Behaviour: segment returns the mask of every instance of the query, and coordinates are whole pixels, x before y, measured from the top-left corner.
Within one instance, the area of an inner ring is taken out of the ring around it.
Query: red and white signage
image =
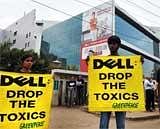
[[[110,53],[108,46],[107,40],[109,36],[111,36],[113,33],[113,10],[112,1],[105,3],[90,10],[83,13],[82,30],[82,38],[81,51],[80,70],[80,71],[85,72],[87,72],[87,68],[86,59],[89,54],[90,49],[91,50],[94,51],[94,55],[109,55]]]

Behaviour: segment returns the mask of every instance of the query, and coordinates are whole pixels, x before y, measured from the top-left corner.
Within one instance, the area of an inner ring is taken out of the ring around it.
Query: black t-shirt
[[[76,85],[76,81],[68,81],[68,87],[75,87]]]
[[[83,86],[84,84],[84,80],[82,79],[78,79],[77,82],[77,86]]]

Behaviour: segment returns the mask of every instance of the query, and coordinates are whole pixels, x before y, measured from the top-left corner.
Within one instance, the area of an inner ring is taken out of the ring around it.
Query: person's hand
[[[140,59],[143,65],[144,61],[144,57],[142,56],[141,56],[141,59]]]

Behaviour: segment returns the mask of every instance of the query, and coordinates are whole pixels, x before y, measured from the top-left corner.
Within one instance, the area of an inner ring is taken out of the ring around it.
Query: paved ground
[[[53,109],[52,107],[51,118],[50,128],[48,129],[98,129],[99,123],[99,117],[96,115],[91,114],[83,111],[77,108],[71,108],[59,107],[55,107]],[[126,120],[126,129],[160,129],[160,119],[155,119],[153,120],[148,120],[142,121],[144,120],[136,121]],[[115,119],[113,118],[111,118],[110,125],[110,129],[116,129],[115,126]]]

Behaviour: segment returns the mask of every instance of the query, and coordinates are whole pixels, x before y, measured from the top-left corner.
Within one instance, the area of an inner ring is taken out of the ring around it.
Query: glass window
[[[29,37],[31,37],[31,32],[29,32]]]
[[[75,65],[78,67],[79,67],[80,61],[80,51],[81,39],[82,29],[81,31],[82,25],[82,21],[74,17],[72,18],[67,20],[47,29],[43,32],[43,40],[46,42],[50,43],[50,47],[49,51],[55,55],[59,58],[63,58],[66,59],[67,65]],[[81,14],[75,17],[81,18],[82,16],[82,14]]]
[[[28,48],[30,46],[30,42],[28,42]]]
[[[17,31],[15,31],[14,34],[15,37],[17,35]]]
[[[149,38],[149,37],[145,35],[140,31],[130,24],[121,18],[122,17],[117,16],[116,15],[115,26],[116,30],[116,34],[120,36],[120,38],[134,45],[139,48],[140,48],[149,53],[153,55],[154,55],[153,40]]]
[[[151,77],[152,74],[154,70],[154,62],[153,62],[149,60],[144,58],[143,68],[143,72],[144,76]],[[129,56],[130,55],[135,55],[135,54],[124,49],[120,48],[119,51],[119,55]]]
[[[148,77],[151,77],[152,75],[153,70],[154,72],[154,62],[151,61],[147,59],[144,59],[143,67],[144,75]]]
[[[28,38],[28,32],[26,35],[26,38]]]
[[[129,56],[130,55],[135,55],[135,54],[124,49],[120,48],[119,51],[119,55]]]
[[[25,43],[25,48],[27,48],[27,43]]]
[[[14,39],[13,42],[14,45],[16,43],[16,39]]]

